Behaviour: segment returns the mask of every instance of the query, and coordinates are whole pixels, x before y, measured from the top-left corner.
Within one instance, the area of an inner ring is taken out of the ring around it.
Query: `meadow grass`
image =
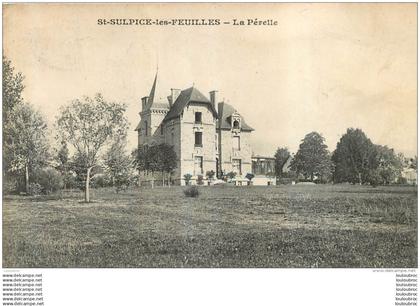
[[[7,196],[3,198],[3,268],[89,267],[93,268],[164,267],[266,267],[297,268],[319,267],[364,268],[417,268],[417,188],[412,187],[322,186],[289,186],[264,187],[251,186],[237,187],[199,187],[199,198],[186,197],[183,192],[185,188],[179,187],[140,188],[118,193],[111,189],[93,189],[92,203],[82,203],[83,195],[79,192],[65,192],[56,195],[35,197]]]

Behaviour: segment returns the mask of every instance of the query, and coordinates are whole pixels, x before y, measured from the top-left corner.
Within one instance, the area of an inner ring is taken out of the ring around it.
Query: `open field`
[[[92,190],[93,203],[82,203],[82,193],[68,193],[62,196],[44,196],[36,197],[6,196],[3,201],[3,267],[175,267],[389,267],[417,267],[417,187],[317,186],[291,186],[249,187],[201,187],[199,198],[185,198],[181,187],[130,190],[119,194],[110,189]]]

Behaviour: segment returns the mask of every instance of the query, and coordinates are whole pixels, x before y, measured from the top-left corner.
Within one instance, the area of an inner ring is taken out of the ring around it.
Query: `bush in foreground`
[[[195,186],[190,186],[184,190],[184,193],[186,197],[198,197],[199,195],[199,191],[197,187]]]

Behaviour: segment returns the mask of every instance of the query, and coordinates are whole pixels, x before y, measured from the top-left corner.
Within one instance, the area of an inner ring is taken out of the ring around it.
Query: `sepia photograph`
[[[10,3],[3,5],[3,84],[3,131],[2,266],[9,269],[48,268],[384,268],[418,269],[417,94],[417,3]]]

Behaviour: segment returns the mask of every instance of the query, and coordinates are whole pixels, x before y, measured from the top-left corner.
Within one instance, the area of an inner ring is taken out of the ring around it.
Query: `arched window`
[[[237,120],[236,119],[233,123],[233,128],[235,129],[239,129],[239,121]]]
[[[149,135],[148,134],[148,123],[149,122],[145,121],[145,136]]]

